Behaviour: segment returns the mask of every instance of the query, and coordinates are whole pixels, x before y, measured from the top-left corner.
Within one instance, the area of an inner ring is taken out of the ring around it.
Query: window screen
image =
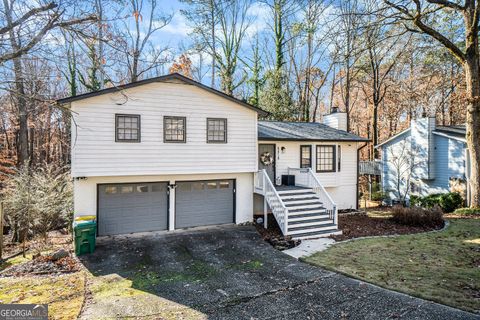
[[[140,142],[140,115],[116,115],[116,142]]]
[[[227,141],[227,120],[225,119],[207,119],[207,142],[212,143],[226,143]]]
[[[316,147],[316,171],[319,172],[334,172],[335,170],[335,146],[329,145],[320,145]]]
[[[164,117],[164,142],[186,142],[186,117]]]

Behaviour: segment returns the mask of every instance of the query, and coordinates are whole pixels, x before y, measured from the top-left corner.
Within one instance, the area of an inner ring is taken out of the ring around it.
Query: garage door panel
[[[233,195],[234,184],[234,180],[219,180],[217,181],[206,181],[184,182],[177,182],[178,187],[176,191],[176,213],[175,222],[176,228],[182,228],[198,226],[232,223],[234,222],[234,193]]]
[[[166,230],[168,221],[168,206],[167,183],[140,183],[136,184],[101,185],[99,188],[99,235],[108,235],[150,231]]]

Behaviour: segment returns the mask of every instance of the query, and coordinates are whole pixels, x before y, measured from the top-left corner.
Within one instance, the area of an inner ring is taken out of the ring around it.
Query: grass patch
[[[2,271],[11,266],[19,264],[30,261],[32,258],[32,254],[26,254],[26,257],[23,257],[21,253],[20,255],[14,257],[6,260],[1,263],[0,266],[0,271]]]
[[[466,310],[476,312],[480,312],[480,246],[478,242],[480,238],[480,219],[452,219],[446,231],[411,235],[405,235],[389,238],[376,238],[359,240],[333,246],[326,250],[304,259],[304,261],[391,289]]]
[[[4,278],[0,278],[0,303],[18,303],[45,304],[49,304],[49,318],[54,319],[76,319],[81,309],[84,299],[85,278],[83,272],[73,274],[51,277],[26,277]]]

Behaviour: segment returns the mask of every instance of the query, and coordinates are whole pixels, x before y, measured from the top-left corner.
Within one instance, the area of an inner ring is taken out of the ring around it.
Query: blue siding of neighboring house
[[[465,178],[465,150],[466,146],[463,142],[445,137],[444,136],[434,135],[435,147],[435,179],[428,181],[424,181],[427,187],[421,194],[441,193],[450,191],[450,178]]]
[[[433,134],[434,154],[433,170],[435,178],[430,180],[426,179],[416,179],[421,195],[426,195],[434,193],[440,193],[449,192],[450,188],[450,178],[465,178],[465,143],[457,140]],[[393,150],[404,143],[408,144],[411,134],[407,132],[390,141],[382,146],[382,180],[383,190],[389,192],[391,199],[397,199],[396,193],[391,191],[397,189],[397,179],[395,175],[396,171],[389,158],[394,154]],[[404,182],[401,187],[406,187]]]

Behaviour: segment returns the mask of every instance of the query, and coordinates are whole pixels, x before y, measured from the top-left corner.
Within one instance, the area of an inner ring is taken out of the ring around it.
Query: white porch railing
[[[264,169],[255,173],[254,181],[255,185],[254,187],[256,192],[264,195],[265,202],[267,203],[276,219],[279,226],[283,234],[287,236],[288,214],[288,210],[283,202],[280,197],[275,187],[269,177],[265,169]]]
[[[337,206],[331,197],[320,182],[311,168],[292,168],[288,167],[288,175],[295,175],[295,185],[310,188],[316,193],[326,210],[329,215],[330,219],[332,219],[334,224],[337,224],[338,219],[338,215]]]

